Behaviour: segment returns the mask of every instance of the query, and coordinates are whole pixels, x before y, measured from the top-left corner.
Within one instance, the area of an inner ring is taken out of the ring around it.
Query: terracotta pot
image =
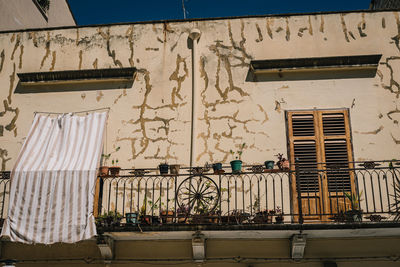
[[[172,223],[173,221],[174,216],[174,212],[172,211],[162,211],[161,214],[162,223],[164,224],[167,223]]]
[[[112,166],[114,167],[109,167],[109,171],[111,176],[119,176],[119,173],[121,168],[120,167],[116,167]]]
[[[180,165],[178,164],[171,164],[173,165],[169,165],[170,170],[170,174],[174,175],[178,175],[179,173]]]
[[[100,176],[108,176],[109,174],[109,167],[107,166],[102,166],[100,167],[99,168]]]

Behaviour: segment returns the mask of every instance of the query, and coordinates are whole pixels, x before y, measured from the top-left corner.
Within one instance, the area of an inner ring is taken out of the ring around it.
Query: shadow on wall
[[[40,93],[58,92],[81,91],[102,90],[123,89],[127,89],[132,88],[133,80],[131,81],[93,81],[89,82],[85,81],[73,81],[62,83],[46,83],[48,82],[27,84],[19,82],[14,92],[19,94]]]
[[[366,78],[374,78],[376,75],[376,68],[349,69],[343,68],[345,69],[333,69],[303,70],[299,70],[281,71],[281,70],[273,72],[258,72],[256,73],[250,69],[249,70],[246,77],[246,82],[260,82],[283,81],[315,80],[336,79]]]

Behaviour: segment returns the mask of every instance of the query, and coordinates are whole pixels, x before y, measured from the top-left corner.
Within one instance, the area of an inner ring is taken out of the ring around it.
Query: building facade
[[[148,226],[143,233],[136,228],[107,230],[104,234],[105,246],[98,246],[95,239],[71,245],[62,244],[49,247],[16,244],[3,240],[1,259],[17,259],[17,266],[40,264],[63,266],[74,264],[102,266],[164,264],[195,266],[197,261],[208,266],[283,266],[295,264],[299,266],[362,266],[369,265],[396,266],[400,257],[398,224],[390,219],[396,172],[392,172],[387,190],[377,190],[386,180],[358,180],[351,174],[329,177],[328,165],[343,164],[353,169],[356,165],[398,158],[400,142],[399,85],[398,81],[400,21],[398,11],[359,11],[355,12],[265,16],[137,23],[34,30],[4,31],[0,33],[0,96],[3,101],[3,109],[0,113],[0,160],[3,171],[11,170],[28,132],[35,112],[56,112],[65,113],[110,108],[104,152],[111,153],[123,168],[156,168],[162,161],[188,167],[220,162],[226,165],[237,155],[230,155],[245,144],[241,158],[248,167],[276,159],[276,154],[281,153],[291,161],[291,171],[295,171],[296,157],[300,160],[299,166],[306,169],[325,169],[327,180],[319,180],[318,175],[283,174],[279,187],[273,183],[274,193],[266,196],[269,189],[259,191],[258,200],[265,198],[264,208],[276,210],[279,205],[284,211],[286,224],[210,226],[195,224],[176,226]],[[346,201],[343,192],[358,193],[358,203],[369,216],[380,214],[389,218],[387,223],[339,223],[328,217],[353,204]],[[144,198],[122,203],[118,184],[111,180],[108,198],[102,198],[100,211],[109,210],[140,209]],[[219,186],[218,196],[244,195],[237,198],[241,210],[252,209],[255,184],[235,187]],[[299,218],[303,211],[305,220],[313,223],[301,224]],[[275,187],[280,197],[275,205]],[[298,248],[302,256],[297,258],[294,252]],[[381,162],[381,167],[388,168],[389,162]],[[374,200],[380,194],[380,201]],[[326,224],[317,223],[332,220]]]

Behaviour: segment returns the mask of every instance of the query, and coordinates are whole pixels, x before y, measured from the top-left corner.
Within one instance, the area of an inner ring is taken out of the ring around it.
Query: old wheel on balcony
[[[220,197],[220,192],[216,183],[211,179],[205,176],[191,176],[183,181],[179,186],[176,193],[176,197],[179,207],[185,207],[186,215],[193,214],[202,214],[207,215],[212,214],[217,207]]]

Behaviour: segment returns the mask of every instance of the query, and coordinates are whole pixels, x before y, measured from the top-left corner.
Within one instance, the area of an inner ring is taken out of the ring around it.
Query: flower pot
[[[170,172],[170,174],[174,175],[178,175],[179,173],[180,165],[178,164],[173,164],[169,166]]]
[[[349,210],[345,212],[345,221],[348,222],[361,222],[362,220],[362,211],[360,210]]]
[[[256,213],[254,219],[252,220],[256,223],[272,223],[272,214],[268,211],[261,211]]]
[[[121,168],[119,167],[112,166],[114,167],[109,167],[109,171],[111,176],[119,176],[119,173]]]
[[[160,164],[159,166],[159,170],[161,175],[165,175],[168,174],[169,169],[169,165],[167,164]]]
[[[212,164],[212,166],[214,173],[218,173],[221,169],[222,171],[222,163],[216,163]]]
[[[266,169],[273,169],[274,167],[274,161],[269,161],[271,160],[267,161],[264,162]]]
[[[161,214],[162,223],[164,224],[168,223],[172,223],[173,221],[174,216],[174,212],[172,211],[162,211]]]
[[[109,167],[107,166],[102,166],[100,167],[99,168],[100,176],[108,176],[109,172]]]
[[[276,225],[277,224],[282,224],[284,219],[282,215],[277,215],[275,218]]]
[[[233,173],[240,173],[242,168],[242,161],[240,160],[234,160],[230,162],[230,163],[232,170]]]
[[[138,213],[125,213],[126,221],[127,224],[137,224],[138,222]]]

